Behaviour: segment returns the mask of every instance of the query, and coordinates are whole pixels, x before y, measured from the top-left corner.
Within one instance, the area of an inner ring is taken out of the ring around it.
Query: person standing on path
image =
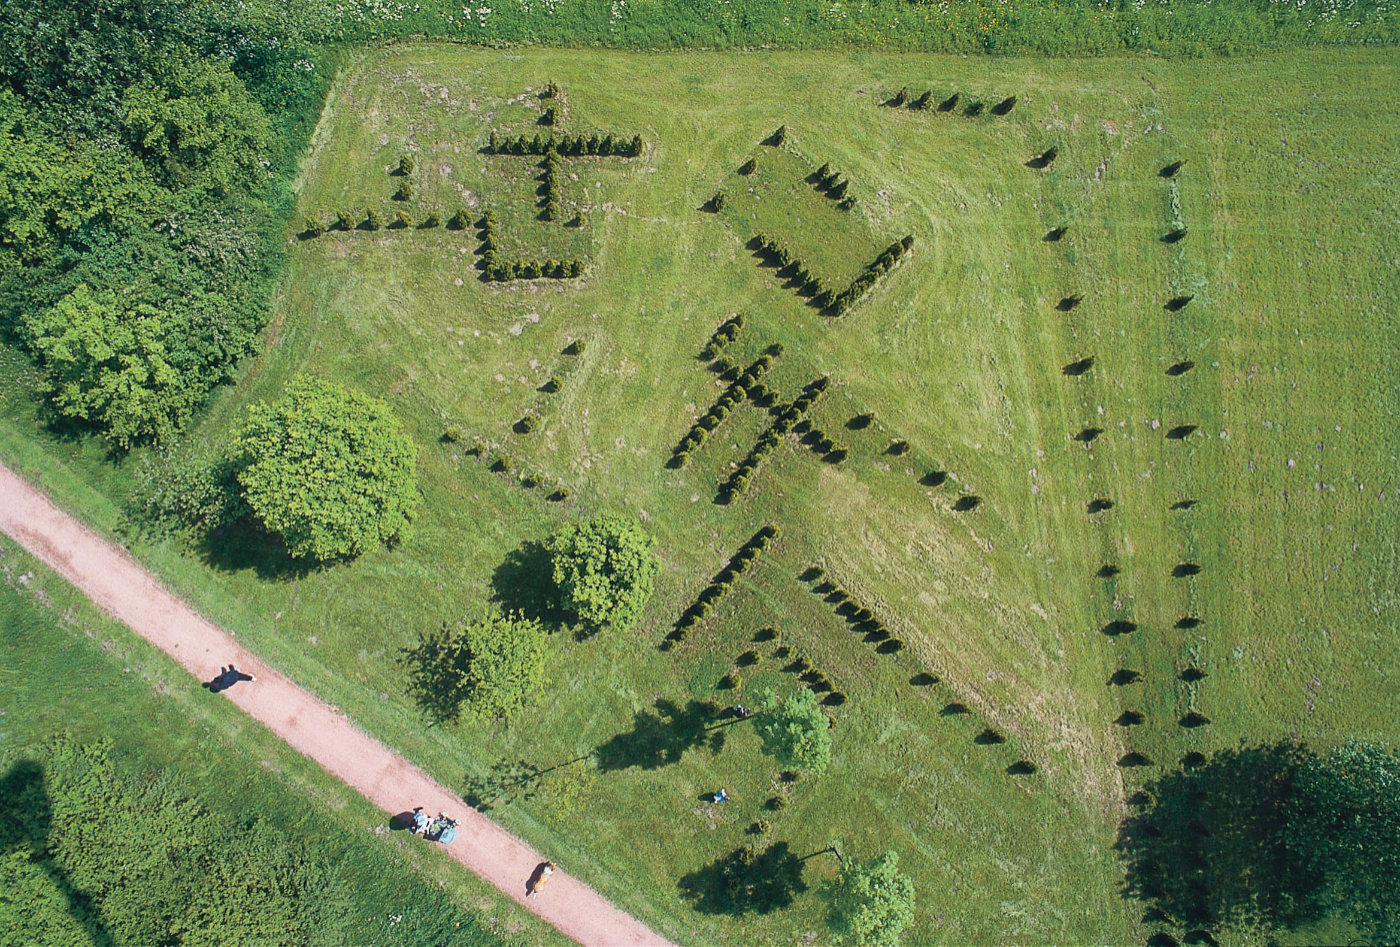
[[[535,897],[546,884],[557,867],[552,861],[547,861],[537,868],[535,875],[528,887],[527,897]]]

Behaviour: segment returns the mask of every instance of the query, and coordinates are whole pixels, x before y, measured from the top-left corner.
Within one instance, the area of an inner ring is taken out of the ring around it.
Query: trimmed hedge
[[[565,157],[606,157],[635,158],[641,155],[646,146],[640,136],[633,136],[630,140],[609,133],[601,138],[596,134],[586,137],[582,135],[564,135],[556,138],[552,133],[543,138],[537,133],[531,138],[521,135],[514,138],[500,138],[492,131],[487,144],[480,149],[483,154],[502,156],[543,156],[553,152]]]
[[[782,437],[788,434],[826,390],[829,385],[829,377],[823,376],[806,385],[801,396],[780,412],[735,471],[720,487],[720,499],[726,503],[747,492],[758,469],[777,446],[781,443]],[[760,361],[770,357],[765,355]]]
[[[839,292],[823,284],[820,279],[811,275],[802,261],[793,257],[790,252],[765,233],[759,231],[749,243],[764,261],[778,264],[779,274],[788,276],[798,294],[809,296],[814,307],[835,316],[842,315],[912,248],[915,240],[910,234],[891,244],[855,278],[849,286]]]
[[[763,355],[753,363],[730,384],[706,413],[698,418],[686,435],[675,447],[669,466],[676,468],[684,467],[688,463],[690,454],[703,446],[710,432],[716,430],[738,406],[750,398],[750,389],[757,386],[759,379],[770,370],[773,363],[773,356]],[[742,326],[742,315],[726,322],[716,334],[728,327],[732,333],[737,334],[735,319]]]
[[[680,616],[668,638],[672,643],[679,643],[687,638],[691,630],[710,615],[715,605],[729,592],[735,579],[752,568],[758,557],[781,537],[781,528],[775,524],[768,524],[755,533],[731,558],[726,565],[700,594],[695,602]],[[741,656],[740,662],[744,663],[751,657],[761,659],[756,651],[750,651]]]

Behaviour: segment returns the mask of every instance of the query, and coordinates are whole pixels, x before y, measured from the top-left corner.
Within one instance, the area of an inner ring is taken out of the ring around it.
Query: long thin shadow
[[[102,922],[99,908],[88,895],[71,882],[66,871],[54,860],[49,850],[49,837],[54,828],[54,816],[42,766],[33,760],[24,759],[15,763],[0,781],[0,838],[9,842],[0,849],[2,855],[21,848],[29,853],[29,862],[41,870],[65,901],[70,919],[84,931],[89,941],[96,947],[114,947],[115,941]]]

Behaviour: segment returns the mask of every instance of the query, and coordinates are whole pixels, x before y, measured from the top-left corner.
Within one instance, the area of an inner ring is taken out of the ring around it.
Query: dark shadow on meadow
[[[19,760],[0,780],[0,857],[24,851],[27,863],[40,871],[62,898],[68,914],[95,947],[113,947],[115,942],[103,924],[97,907],[87,895],[72,883],[63,867],[54,860],[48,848],[48,839],[53,827],[54,815],[43,768],[33,760]]]
[[[714,717],[712,706],[691,699],[683,708],[671,700],[660,698],[654,702],[654,711],[636,711],[632,730],[617,735],[597,747],[594,753],[600,772],[626,769],[635,766],[644,769],[657,769],[678,762],[687,751],[706,745],[715,752],[723,748],[725,737],[723,730],[706,730]]]
[[[735,849],[706,866],[682,877],[677,884],[682,897],[691,902],[701,914],[739,916],[749,914],[768,914],[792,905],[796,895],[809,889],[802,877],[803,862],[821,851],[803,858],[793,854],[787,842],[776,842],[764,848],[746,846]]]
[[[1285,844],[1285,814],[1294,776],[1309,755],[1304,748],[1281,742],[1222,751],[1149,782],[1129,801],[1138,810],[1120,824],[1116,848],[1126,868],[1122,897],[1143,902],[1147,921],[1169,919],[1190,929],[1256,924],[1275,929],[1292,927],[1316,916],[1311,895],[1315,883],[1299,872]]]

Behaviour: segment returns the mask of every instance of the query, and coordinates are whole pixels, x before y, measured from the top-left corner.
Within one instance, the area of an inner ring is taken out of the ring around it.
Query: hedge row
[[[551,151],[546,154],[542,163],[543,171],[540,178],[544,189],[544,205],[543,218],[547,221],[555,221],[559,216],[559,160],[557,152]]]
[[[492,155],[543,156],[551,152],[570,157],[589,156],[636,158],[643,152],[643,142],[639,135],[628,140],[608,134],[600,138],[597,134],[587,137],[581,135],[564,135],[556,139],[552,133],[543,137],[537,133],[531,138],[521,135],[514,138],[499,138],[493,131],[487,144],[481,149],[482,153]]]
[[[549,279],[569,279],[581,277],[585,271],[584,261],[577,259],[570,260],[526,260],[504,261],[487,267],[483,274],[483,279],[489,282],[501,282],[514,280]]]
[[[849,451],[845,446],[835,441],[820,427],[812,426],[804,420],[798,427],[805,426],[805,430],[794,430],[803,435],[803,442],[822,455],[831,463],[839,463],[847,458]]]
[[[1005,116],[1014,108],[1018,100],[1014,95],[1001,100],[989,109],[984,101],[970,99],[963,104],[961,94],[956,92],[934,104],[932,90],[928,90],[915,97],[911,97],[908,88],[904,87],[885,104],[892,107],[906,107],[913,110],[953,113],[962,103],[962,114],[969,117],[976,117],[989,110],[995,116]]]
[[[853,304],[871,288],[882,275],[896,264],[912,247],[914,240],[913,235],[907,235],[903,238],[891,244],[843,291],[833,295],[829,289],[816,296],[812,302],[821,309],[837,316],[844,314]]]
[[[765,233],[759,232],[752,238],[751,246],[767,260],[777,264],[779,275],[791,281],[799,294],[811,297],[811,304],[829,314],[838,316],[843,314],[874,285],[876,281],[913,247],[914,239],[910,234],[890,245],[856,277],[846,289],[837,292],[824,285],[821,280],[810,273],[802,261],[793,257],[789,251]]]
[[[840,180],[840,173],[832,170],[828,163],[824,163],[821,167],[808,178],[815,188],[825,194],[828,198],[839,202],[839,209],[848,211],[854,208],[856,201],[855,197],[847,195],[849,180]]]
[[[709,339],[706,346],[701,353],[701,357],[707,361],[716,358],[727,345],[737,340],[738,334],[745,326],[745,317],[742,313],[738,313],[728,319],[718,327]]]
[[[893,637],[885,624],[868,608],[863,605],[836,582],[826,577],[825,569],[813,567],[803,574],[812,583],[812,590],[833,605],[838,615],[844,618],[853,630],[864,635],[866,641],[875,644],[880,653],[894,653],[903,649],[905,645],[901,639]]]
[[[578,259],[566,260],[500,260],[496,218],[493,211],[488,209],[479,222],[479,233],[481,243],[478,249],[483,271],[482,279],[489,282],[501,282],[522,279],[567,279],[581,277],[585,270],[584,261]],[[467,219],[465,211],[458,211],[449,222],[451,229],[462,229]]]
[[[321,218],[308,215],[303,220],[303,235],[309,237],[319,237],[331,229],[350,232],[360,228],[371,231],[384,230],[385,222],[383,215],[378,211],[371,208],[367,210],[362,224],[350,210],[337,212],[334,222],[328,226]],[[402,209],[397,211],[392,222],[388,225],[389,229],[411,229],[414,225],[414,220],[407,211]],[[430,211],[419,226],[420,229],[434,228],[442,223],[440,214],[436,211]]]
[[[755,533],[728,562],[691,606],[681,615],[669,637],[670,641],[677,643],[685,640],[693,628],[709,617],[716,605],[727,595],[736,579],[751,568],[761,554],[781,537],[781,528],[775,524],[768,524]]]
[[[765,354],[755,361],[730,385],[705,414],[698,419],[687,434],[677,445],[673,452],[671,467],[683,467],[688,463],[691,452],[700,448],[710,433],[718,428],[738,406],[755,395],[760,386],[760,380],[771,368],[775,356]],[[767,386],[762,386],[761,394],[767,394]]]
[[[793,403],[782,410],[750,451],[738,468],[720,487],[720,499],[727,504],[735,497],[747,492],[758,469],[786,435],[798,424],[809,409],[822,396],[829,386],[829,377],[823,376],[806,385],[802,393]]]

